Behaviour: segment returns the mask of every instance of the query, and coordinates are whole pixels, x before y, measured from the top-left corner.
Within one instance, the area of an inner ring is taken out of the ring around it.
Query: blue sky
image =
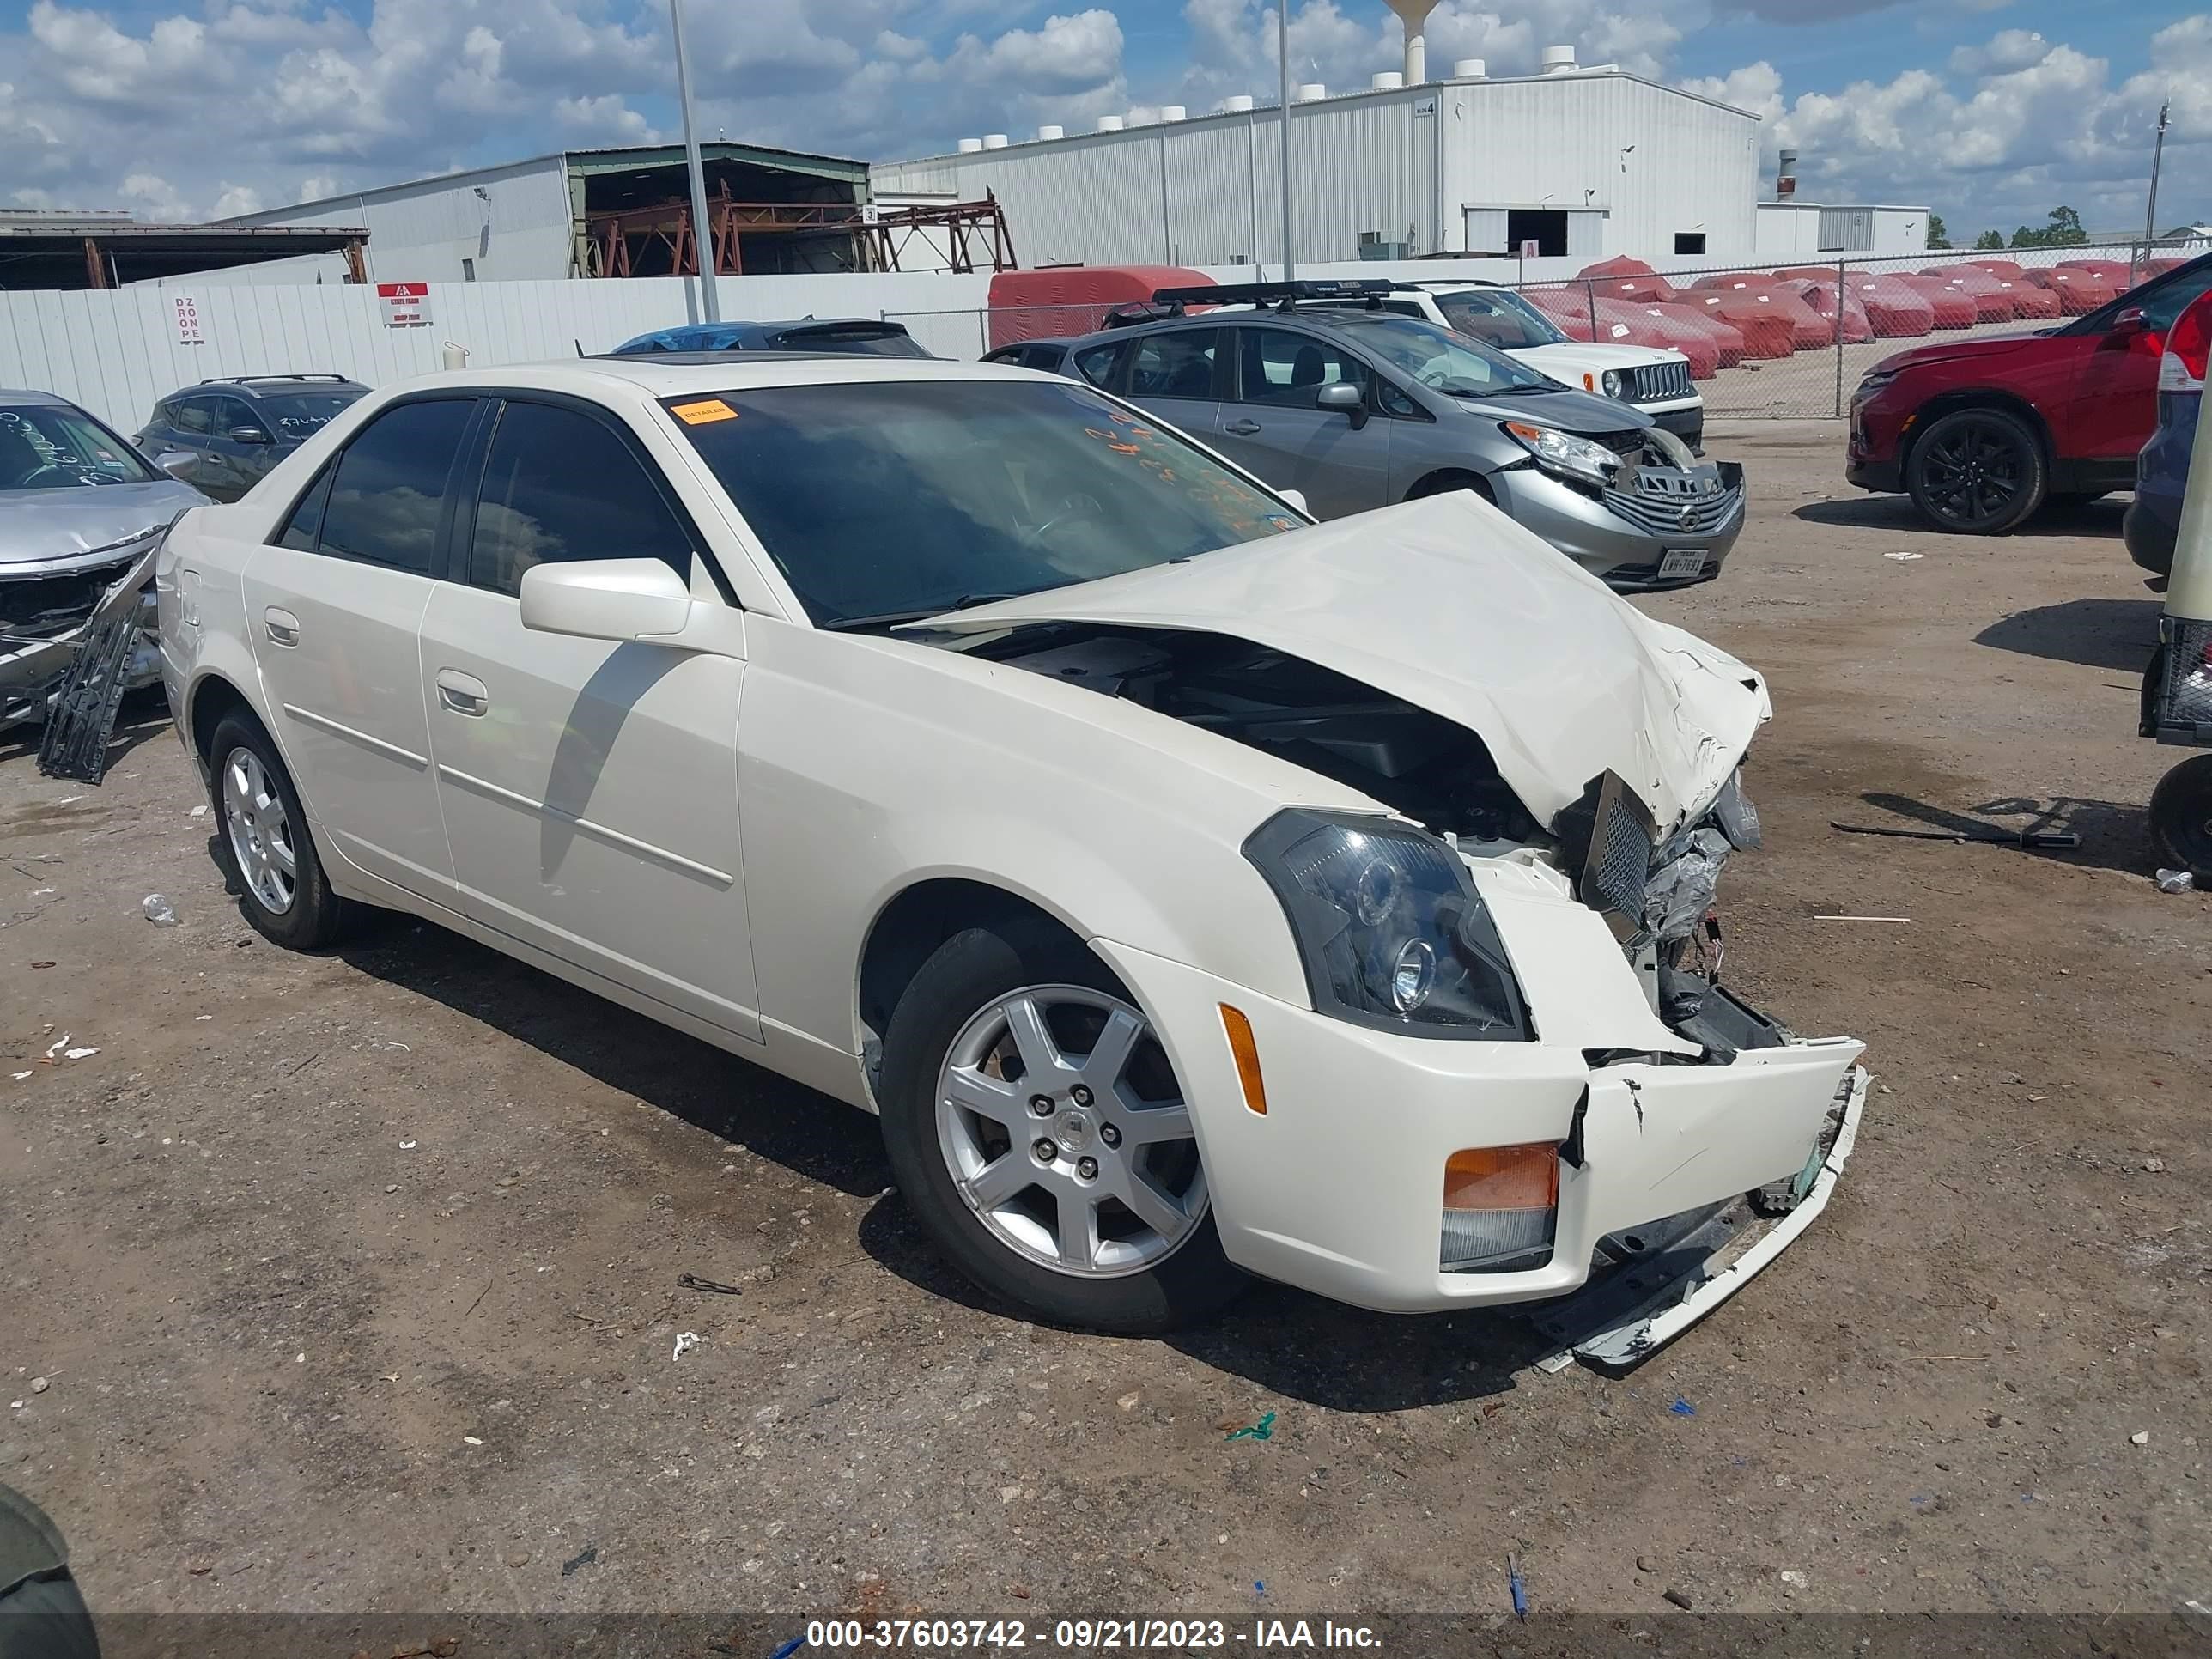
[[[125,206],[150,219],[234,212],[562,147],[651,138],[674,128],[661,0],[0,0],[0,206]],[[1429,27],[1431,64],[1482,55],[1494,74],[1525,71],[1550,42],[1753,108],[1766,118],[1766,148],[1797,147],[1808,196],[1929,204],[1959,232],[2036,221],[2062,200],[2100,229],[2140,227],[2151,122],[2161,96],[2175,100],[2161,223],[2212,216],[2212,15],[2123,0],[2090,10],[2048,0],[1443,0]],[[968,132],[1024,131],[1168,101],[1205,109],[1231,91],[1265,92],[1274,84],[1273,0],[689,0],[708,130],[879,160],[939,151]],[[1400,31],[1379,0],[1293,0],[1292,65],[1298,78],[1349,87],[1398,62]]]

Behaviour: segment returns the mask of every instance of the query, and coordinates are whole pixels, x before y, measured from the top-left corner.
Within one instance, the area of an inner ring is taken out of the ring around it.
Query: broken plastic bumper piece
[[[1838,1088],[1828,1125],[1796,1178],[1718,1205],[1710,1205],[1607,1235],[1600,1241],[1589,1281],[1572,1295],[1531,1307],[1529,1322],[1560,1351],[1600,1370],[1618,1373],[1638,1364],[1724,1303],[1799,1237],[1823,1210],[1853,1149],[1871,1078],[1864,1067],[1853,1066]]]

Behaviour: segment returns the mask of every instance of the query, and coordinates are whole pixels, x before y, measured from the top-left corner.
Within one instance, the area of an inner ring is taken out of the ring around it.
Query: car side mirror
[[[258,427],[246,426],[232,428],[228,435],[234,441],[249,445],[268,445],[275,441],[268,430]]]
[[[187,471],[197,463],[198,457],[189,452],[172,450],[163,452],[155,458],[155,465],[161,471],[173,477],[184,479]]]
[[[2116,313],[2107,331],[2107,339],[2122,341],[2148,332],[2149,327],[2146,315],[2141,307],[2129,307]]]
[[[1369,418],[1362,389],[1355,383],[1339,381],[1321,387],[1316,395],[1316,408],[1325,411],[1340,411],[1347,414],[1355,430],[1364,427]]]
[[[538,564],[524,573],[520,591],[520,618],[526,629],[612,642],[653,641],[672,643],[690,619],[692,602],[687,585],[671,566],[659,559],[622,558]]]

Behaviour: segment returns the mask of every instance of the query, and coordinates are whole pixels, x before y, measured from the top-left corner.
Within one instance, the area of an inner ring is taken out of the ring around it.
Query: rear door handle
[[[1260,432],[1262,428],[1260,423],[1243,418],[1225,426],[1223,429],[1226,434],[1241,436],[1253,435]]]
[[[446,708],[465,716],[480,717],[487,713],[489,706],[488,688],[476,678],[449,669],[441,669],[434,677],[441,701]]]
[[[301,625],[295,615],[280,607],[270,606],[264,611],[264,623],[268,636],[277,646],[288,647],[295,647],[299,643]]]

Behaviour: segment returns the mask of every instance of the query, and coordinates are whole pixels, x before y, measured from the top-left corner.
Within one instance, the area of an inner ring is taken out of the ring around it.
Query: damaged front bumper
[[[1850,1149],[1866,1089],[1855,1038],[1800,1039],[1715,987],[1706,986],[1694,1013],[1662,1022],[1651,953],[1626,954],[1604,914],[1577,900],[1558,872],[1524,858],[1471,859],[1468,866],[1524,996],[1534,1041],[1435,1040],[1359,1026],[1104,939],[1093,943],[1144,1005],[1185,1087],[1224,1252],[1246,1270],[1361,1307],[1403,1313],[1528,1303],[1547,1336],[1602,1364],[1631,1364],[1717,1307],[1802,1231],[1824,1204]],[[1532,1148],[1558,1149],[1547,1248],[1472,1267],[1448,1253],[1447,1167],[1457,1154]],[[1252,1109],[1224,1030],[1224,1006],[1249,1023],[1264,1089],[1264,1112]]]
[[[29,565],[0,565],[0,728],[42,720],[80,643],[102,623],[130,606],[137,606],[140,629],[127,666],[127,687],[153,684],[161,678],[155,611],[150,581],[161,538],[157,535],[118,556],[113,549]]]

